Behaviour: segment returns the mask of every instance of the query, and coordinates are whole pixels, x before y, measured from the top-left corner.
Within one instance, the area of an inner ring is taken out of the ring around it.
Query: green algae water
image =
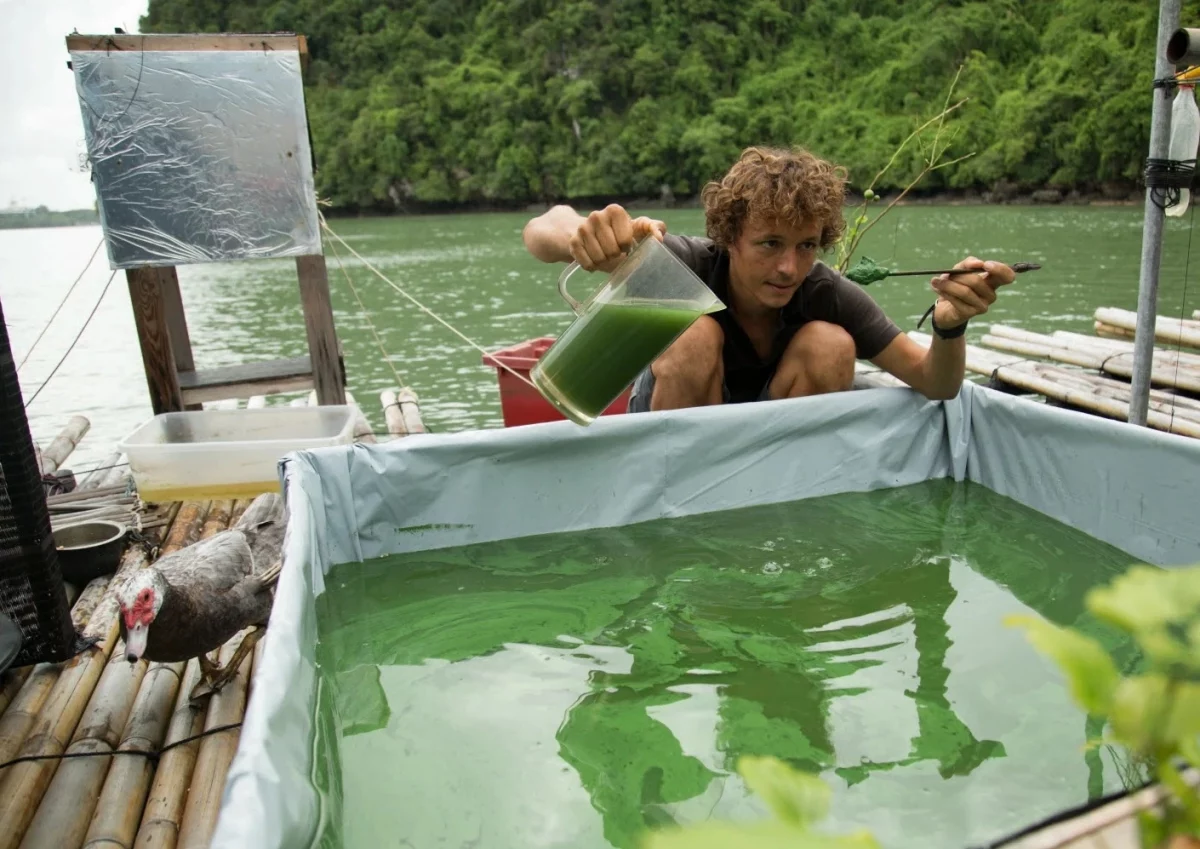
[[[703,312],[696,309],[635,302],[621,302],[595,305],[574,322],[534,368],[531,377],[541,392],[569,417],[586,423],[598,416],[632,382],[639,372],[655,358]]]
[[[342,808],[323,846],[507,849],[635,847],[646,830],[665,823],[764,817],[767,811],[733,772],[741,754],[769,754],[821,775],[835,792],[828,830],[870,828],[885,847],[960,849],[996,838],[1126,785],[1130,768],[1106,748],[1084,748],[1101,729],[1074,706],[1056,669],[1001,620],[1009,613],[1029,613],[1085,629],[1116,651],[1127,668],[1137,660],[1131,647],[1083,611],[1083,595],[1130,565],[1130,556],[975,484],[932,483],[585,532],[544,536],[404,555],[334,567],[317,602],[323,709],[318,719],[336,748],[331,777]]]

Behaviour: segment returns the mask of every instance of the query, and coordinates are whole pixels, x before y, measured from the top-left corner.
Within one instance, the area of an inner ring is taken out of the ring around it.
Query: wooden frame
[[[127,269],[126,274],[152,407],[155,413],[202,409],[202,402],[314,388],[320,405],[345,405],[345,372],[335,328],[324,256],[317,254],[295,258],[309,351],[309,356],[197,371],[176,271],[172,265]],[[65,37],[68,52],[157,51],[298,51],[302,69],[307,67],[309,57],[305,35],[285,33],[187,34],[73,34]]]
[[[66,37],[67,50],[72,52],[125,50],[132,51],[175,51],[252,50],[258,51],[293,50],[299,51],[302,67],[306,69],[309,61],[306,36],[297,34],[132,34],[96,35],[73,34]]]
[[[318,405],[345,405],[345,372],[336,333],[324,256],[313,255],[296,258],[297,274],[309,348],[309,356],[203,370],[196,370],[176,270],[173,266],[128,269],[126,274],[152,407],[155,414],[202,409],[202,402],[315,388]]]

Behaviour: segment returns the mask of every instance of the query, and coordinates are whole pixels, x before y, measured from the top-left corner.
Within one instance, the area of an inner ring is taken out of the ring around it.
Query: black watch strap
[[[949,329],[943,329],[939,328],[933,316],[937,301],[928,308],[918,323],[918,330],[927,318],[930,320],[932,329],[935,335],[945,340],[957,338],[965,334],[968,322],[964,322],[956,327]]]

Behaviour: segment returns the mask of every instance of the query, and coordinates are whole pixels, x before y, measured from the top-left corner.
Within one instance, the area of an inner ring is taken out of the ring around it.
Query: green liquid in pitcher
[[[600,415],[636,377],[639,372],[653,361],[674,339],[704,312],[698,309],[627,302],[595,306],[569,327],[553,348],[541,359],[533,371],[532,378],[544,395],[572,419],[588,421]]]

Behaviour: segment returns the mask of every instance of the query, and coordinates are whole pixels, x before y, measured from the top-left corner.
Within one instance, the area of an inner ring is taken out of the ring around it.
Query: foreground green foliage
[[[738,771],[748,786],[771,810],[773,818],[753,823],[735,823],[707,821],[684,827],[673,827],[652,832],[644,842],[644,849],[879,849],[879,844],[869,832],[861,831],[841,836],[824,834],[815,830],[814,825],[827,815],[831,798],[830,787],[818,777],[797,771],[782,761],[772,757],[743,756],[738,762]]]
[[[1098,618],[1132,635],[1145,659],[1145,669],[1136,675],[1122,676],[1102,645],[1091,637],[1031,616],[1012,617],[1009,623],[1023,628],[1034,646],[1055,661],[1067,677],[1073,698],[1085,711],[1108,720],[1112,742],[1124,747],[1134,759],[1149,763],[1155,778],[1173,794],[1165,817],[1142,815],[1143,846],[1158,846],[1172,833],[1200,838],[1200,793],[1183,779],[1179,768],[1184,765],[1200,770],[1200,566],[1178,570],[1164,570],[1137,565],[1109,585],[1091,590],[1086,599],[1087,608]]]
[[[956,134],[946,161],[971,152],[973,157],[927,176],[919,190],[975,189],[998,192],[1078,188],[1125,196],[1142,172],[1148,141],[1157,5],[1139,0],[988,0],[984,2],[873,0],[679,0],[413,0],[403,3],[356,0],[151,0],[141,31],[299,31],[308,37],[312,57],[307,96],[319,167],[318,190],[338,208],[387,208],[425,204],[512,203],[567,198],[693,196],[748,144],[801,144],[848,166],[855,187],[865,188],[916,126],[941,108],[948,85],[962,66],[954,97],[968,101],[947,120]],[[923,169],[922,150],[909,147],[874,188],[878,192],[900,191]],[[1181,18],[1187,26],[1200,20],[1200,0],[1186,0]]]

